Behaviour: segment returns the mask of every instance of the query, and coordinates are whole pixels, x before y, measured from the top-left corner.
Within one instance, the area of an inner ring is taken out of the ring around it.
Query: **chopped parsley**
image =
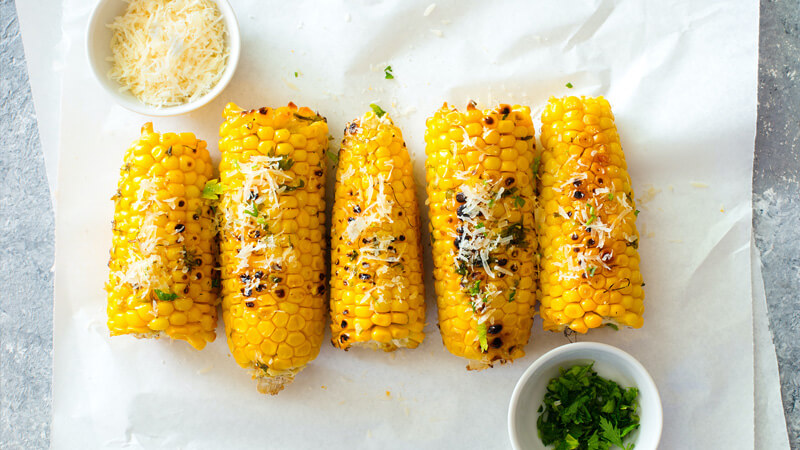
[[[589,219],[586,223],[585,225],[587,226],[593,223],[596,219],[595,209],[593,205],[590,205],[589,214]]]
[[[394,79],[394,76],[392,72],[393,68],[389,65],[385,67],[384,71],[385,75],[385,79]]]
[[[614,381],[600,377],[593,369],[593,364],[572,366],[568,369],[560,368],[560,376],[551,379],[548,384],[543,403],[538,410],[539,416],[537,422],[538,434],[544,445],[553,445],[556,450],[608,450],[615,446],[627,450],[633,450],[634,444],[625,444],[625,438],[633,431],[639,428],[639,420],[636,402],[639,389],[622,387]]]
[[[339,159],[337,154],[329,150],[326,153],[328,158],[334,163],[332,164],[337,164]]]
[[[202,194],[202,198],[206,199],[217,200],[224,191],[224,186],[216,179],[212,179],[207,181],[203,189]]]
[[[154,291],[159,301],[173,301],[178,298],[178,294],[171,293],[168,291],[162,291],[158,289],[154,289]]]
[[[287,155],[285,155],[281,157],[280,161],[278,161],[278,168],[283,171],[286,171],[290,169],[294,165],[295,161]]]
[[[300,179],[298,185],[296,186],[292,186],[285,184],[280,185],[279,187],[283,187],[284,188],[284,192],[290,192],[304,187],[305,183],[303,179]]]
[[[532,165],[532,169],[535,177],[538,177],[538,172],[541,161],[541,156],[536,156]]]
[[[472,287],[469,288],[468,293],[472,296],[477,296],[480,292],[480,288],[481,280],[477,280]]]
[[[372,110],[377,116],[379,118],[380,118],[387,113],[378,105],[373,103],[369,105]]]
[[[566,87],[571,89],[572,87],[573,89],[573,84],[571,82],[567,82],[566,85]]]
[[[485,352],[488,350],[487,327],[484,323],[480,323],[477,327],[480,348]]]
[[[256,218],[259,216],[259,209],[258,204],[255,201],[251,202],[251,209],[250,210],[246,209],[242,212],[253,217]]]

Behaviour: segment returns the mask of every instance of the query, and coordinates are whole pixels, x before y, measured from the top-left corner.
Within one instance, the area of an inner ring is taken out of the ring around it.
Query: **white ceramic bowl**
[[[609,345],[598,343],[584,342],[567,344],[552,350],[537,359],[524,373],[518,382],[511,397],[508,419],[508,429],[513,448],[519,450],[544,450],[553,447],[545,447],[539,438],[537,429],[538,409],[543,402],[547,384],[553,378],[559,375],[559,367],[567,368],[577,364],[583,364],[594,362],[593,368],[600,376],[615,381],[623,387],[637,387],[639,391],[638,401],[639,405],[640,428],[632,433],[626,442],[635,443],[635,450],[655,450],[660,439],[663,419],[661,402],[655,383],[642,365],[628,353]]]
[[[212,100],[227,86],[235,71],[240,55],[240,37],[238,23],[234,12],[227,0],[212,0],[217,6],[223,17],[227,33],[226,44],[228,48],[228,58],[226,67],[219,81],[208,93],[193,101],[175,106],[161,108],[144,104],[128,91],[120,92],[120,84],[110,79],[108,75],[112,63],[108,59],[111,55],[111,44],[112,31],[106,26],[113,22],[114,18],[123,14],[128,6],[124,0],[100,0],[94,8],[87,27],[86,40],[87,53],[90,66],[97,80],[116,101],[124,107],[138,113],[153,116],[171,116],[190,112],[203,106]]]

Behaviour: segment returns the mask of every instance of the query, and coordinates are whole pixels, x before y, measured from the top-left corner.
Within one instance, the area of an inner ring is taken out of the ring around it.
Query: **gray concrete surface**
[[[53,254],[53,214],[43,166],[43,161],[14,4],[12,0],[0,0],[0,100],[4,108],[0,112],[0,277],[0,449],[48,448],[51,407],[52,344]],[[754,228],[757,246],[761,250],[770,321],[780,369],[783,399],[792,449],[800,448],[800,284],[800,161],[800,1],[762,1],[759,67],[759,114],[753,178]]]
[[[800,226],[800,148],[800,1],[762,1],[760,21],[758,118],[753,179],[753,221],[756,244],[762,255],[762,272],[764,280],[771,328],[779,366],[783,402],[792,449],[800,449]]]
[[[0,147],[0,449],[35,449],[48,447],[51,409],[53,276],[51,271],[54,255],[54,221],[48,186],[46,182],[43,158],[14,2],[10,0],[0,0]]]

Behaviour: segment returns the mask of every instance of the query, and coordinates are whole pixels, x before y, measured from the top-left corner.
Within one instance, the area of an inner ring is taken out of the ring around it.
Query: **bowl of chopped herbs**
[[[528,368],[518,382],[511,397],[508,420],[509,434],[514,449],[597,450],[655,450],[660,439],[663,418],[660,398],[654,382],[643,366],[632,355],[606,344],[584,342],[564,345],[544,354]]]

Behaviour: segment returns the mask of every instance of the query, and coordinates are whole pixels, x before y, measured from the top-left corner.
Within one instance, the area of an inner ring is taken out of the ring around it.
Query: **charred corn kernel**
[[[209,308],[207,312],[194,318],[188,318],[179,306],[196,302],[214,306],[218,300],[217,292],[208,281],[215,277],[214,215],[209,200],[203,199],[192,205],[185,194],[189,187],[202,188],[213,175],[210,157],[204,141],[196,139],[193,134],[155,133],[150,122],[141,128],[141,138],[126,152],[116,195],[114,219],[112,223],[113,239],[110,252],[109,279],[106,285],[108,324],[111,336],[132,334],[138,337],[169,337],[186,341],[199,350],[215,338],[216,308]],[[214,324],[209,334],[199,326],[202,319]],[[178,155],[191,163],[181,169]],[[186,325],[193,325],[190,331],[184,331]]]
[[[400,131],[386,114],[381,117],[369,112],[347,125],[338,160],[331,237],[332,285],[331,289],[332,341],[334,346],[346,350],[353,346],[363,346],[390,351],[400,348],[416,348],[421,342],[423,334],[411,336],[414,326],[424,327],[425,311],[421,245],[419,235],[419,215],[410,157]]]
[[[224,110],[225,121],[220,128],[220,182],[224,190],[219,201],[223,298],[222,307],[229,347],[235,359],[242,367],[251,369],[261,392],[276,394],[319,353],[324,330],[325,292],[324,242],[322,238],[325,224],[324,203],[325,165],[320,163],[328,144],[326,120],[307,108],[297,108],[294,104],[276,109],[268,108],[246,111],[231,103]],[[297,219],[299,208],[308,216],[302,225]],[[300,150],[307,162],[299,163],[295,157]],[[316,155],[316,163],[308,163],[311,154]]]
[[[539,190],[542,194],[543,208],[537,215],[537,226],[541,251],[541,312],[545,329],[560,331],[568,327],[577,332],[584,333],[608,321],[637,328],[642,326],[641,316],[644,294],[638,254],[638,234],[635,224],[637,213],[629,176],[610,106],[604,98],[567,97],[560,99],[551,98],[542,116],[542,151],[537,157]]]
[[[436,292],[439,312],[439,325],[445,345],[451,353],[470,360],[468,367],[478,369],[523,356],[531,331],[536,274],[532,262],[537,254],[533,211],[535,200],[533,180],[534,132],[529,107],[501,105],[493,110],[479,111],[472,102],[464,113],[445,105],[427,120],[426,141],[426,173]],[[504,148],[514,149],[515,154],[504,152]]]

